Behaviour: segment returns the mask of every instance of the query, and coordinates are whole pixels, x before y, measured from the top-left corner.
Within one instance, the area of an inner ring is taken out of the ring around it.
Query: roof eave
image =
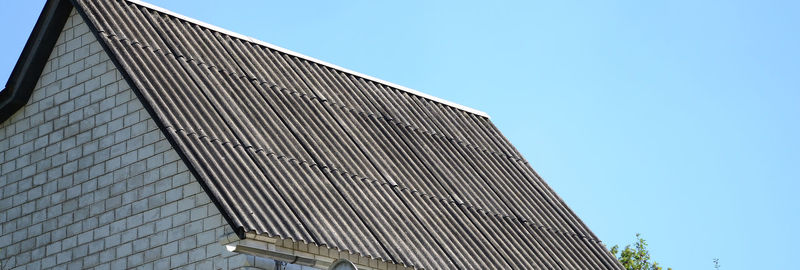
[[[73,4],[68,0],[48,0],[45,5],[33,30],[2,92],[0,92],[0,123],[11,117],[14,113],[25,105],[30,97],[33,90],[53,49],[63,27],[68,18]]]

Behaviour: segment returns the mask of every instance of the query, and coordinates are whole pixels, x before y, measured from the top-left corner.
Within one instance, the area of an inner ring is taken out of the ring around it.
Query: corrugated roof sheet
[[[321,245],[403,265],[431,269],[480,268],[557,269],[619,269],[620,265],[583,223],[536,173],[486,116],[358,74],[213,28],[138,2],[118,0],[75,0],[76,6],[91,25],[157,121],[233,226],[240,232],[250,232]]]

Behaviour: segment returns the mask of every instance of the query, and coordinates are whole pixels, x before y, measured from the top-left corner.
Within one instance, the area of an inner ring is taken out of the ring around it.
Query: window
[[[329,268],[329,270],[357,270],[356,266],[354,264],[347,260],[341,259],[338,260],[333,262]]]

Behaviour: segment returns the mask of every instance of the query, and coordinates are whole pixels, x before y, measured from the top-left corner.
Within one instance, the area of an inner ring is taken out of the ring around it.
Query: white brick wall
[[[229,253],[217,240],[233,232],[152,120],[79,15],[73,11],[44,70],[28,104],[0,126],[0,257],[3,269],[38,269],[42,268],[83,269],[87,268],[110,269],[141,268],[231,269],[255,264],[254,257]]]

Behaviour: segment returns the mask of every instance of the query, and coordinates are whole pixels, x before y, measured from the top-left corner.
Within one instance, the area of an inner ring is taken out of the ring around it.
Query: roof
[[[113,0],[70,0],[95,34],[165,135],[240,237],[252,233],[323,246],[412,267],[434,269],[481,268],[616,269],[622,268],[601,242],[539,176],[485,115],[486,114],[408,89],[190,19],[137,1]],[[50,0],[40,20],[43,29],[35,30],[32,39],[58,26],[58,12],[48,15],[48,8],[56,10],[68,0]],[[23,80],[13,76],[5,86],[22,98],[29,88],[14,85]],[[29,42],[18,64],[43,53]],[[0,108],[3,113],[20,108],[8,105]],[[0,104],[9,98],[0,97]]]

